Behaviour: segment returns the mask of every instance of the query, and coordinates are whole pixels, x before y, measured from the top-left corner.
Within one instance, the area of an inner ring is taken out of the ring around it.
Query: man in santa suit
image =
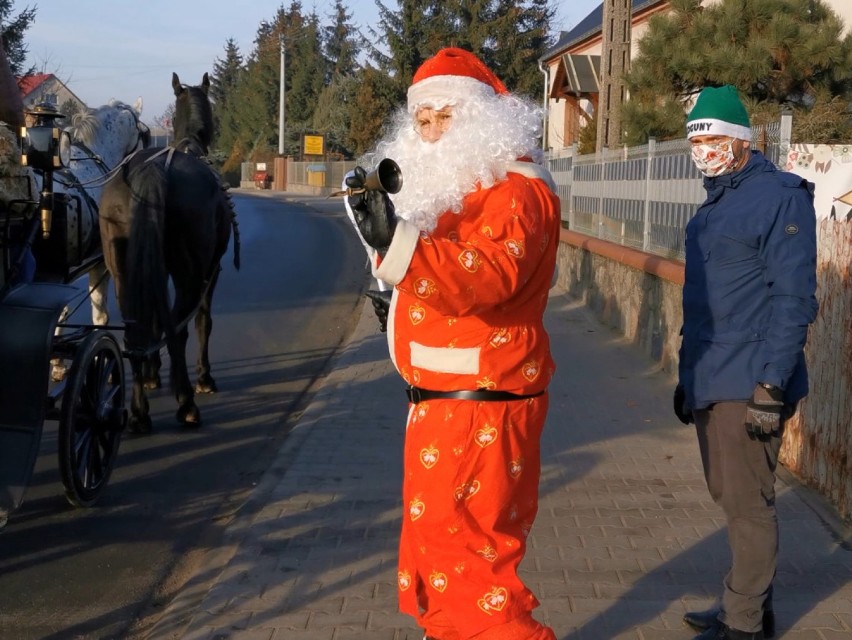
[[[540,162],[541,111],[529,100],[512,95],[480,59],[465,50],[442,49],[415,73],[405,108],[398,113],[391,132],[364,161],[369,166],[387,157],[397,162],[404,178],[401,190],[392,196],[378,189],[363,190],[367,172],[359,166],[348,180],[349,200],[361,237],[373,248],[372,267],[375,278],[394,286],[386,325],[391,360],[408,386],[409,408],[404,450],[403,513],[398,574],[400,609],[416,618],[430,640],[556,640],[552,630],[531,618],[538,601],[516,574],[537,510],[540,467],[540,437],[548,407],[547,387],[554,370],[543,318],[555,266],[560,226],[560,205],[551,176]]]

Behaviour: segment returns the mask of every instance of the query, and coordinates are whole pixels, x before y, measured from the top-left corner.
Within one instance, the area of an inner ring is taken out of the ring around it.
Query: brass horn
[[[403,179],[401,171],[397,163],[393,159],[385,158],[378,165],[374,170],[367,174],[365,182],[366,189],[371,190],[376,190],[392,194],[398,193],[402,189]]]
[[[349,196],[361,193],[367,190],[372,190],[395,194],[401,190],[403,182],[403,178],[401,170],[396,162],[388,157],[379,162],[375,169],[367,174],[365,180],[365,185],[363,189],[355,189],[349,188],[332,193],[329,197],[340,196],[345,195]]]

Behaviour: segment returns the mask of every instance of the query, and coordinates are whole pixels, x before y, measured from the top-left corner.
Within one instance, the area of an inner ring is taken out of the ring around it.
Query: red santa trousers
[[[404,450],[403,514],[398,577],[400,609],[416,618],[428,637],[443,640],[556,640],[552,631],[533,620],[529,612],[540,604],[516,574],[525,552],[526,541],[537,512],[540,469],[540,437],[547,413],[548,398],[545,394],[533,398],[504,402],[485,402],[445,399],[422,402],[410,407]]]

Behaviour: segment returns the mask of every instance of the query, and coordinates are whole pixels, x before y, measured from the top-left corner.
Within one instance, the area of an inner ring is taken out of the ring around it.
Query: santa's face
[[[414,115],[414,129],[419,135],[422,141],[432,143],[436,142],[452,126],[453,110],[452,106],[446,106],[438,110],[428,107],[422,107],[417,110]]]
[[[382,158],[390,158],[397,162],[405,178],[400,192],[391,196],[397,215],[424,232],[433,231],[440,215],[461,213],[465,196],[481,188],[486,189],[504,179],[511,163],[537,148],[541,119],[540,110],[533,102],[511,96],[468,96],[417,105],[410,111],[406,107],[396,112],[392,126],[364,164],[372,167]]]

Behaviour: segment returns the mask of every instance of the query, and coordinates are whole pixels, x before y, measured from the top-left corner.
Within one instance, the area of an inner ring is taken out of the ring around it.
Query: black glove
[[[779,433],[781,424],[781,417],[784,406],[783,397],[783,390],[778,387],[770,385],[758,384],[755,388],[752,398],[748,401],[745,425],[749,437],[753,439],[762,439]]]
[[[678,384],[674,390],[673,399],[673,404],[674,412],[677,417],[683,424],[688,425],[694,421],[692,411],[685,408],[685,392],[682,385]]]
[[[353,175],[346,178],[345,183],[350,190],[362,190],[347,197],[348,204],[352,208],[357,226],[366,243],[384,255],[392,239],[396,224],[395,210],[392,202],[386,192],[372,189],[365,189],[366,173],[362,167],[356,167]]]
[[[371,299],[375,313],[379,321],[381,332],[386,332],[390,305],[392,295],[391,291],[368,290],[365,295]]]

